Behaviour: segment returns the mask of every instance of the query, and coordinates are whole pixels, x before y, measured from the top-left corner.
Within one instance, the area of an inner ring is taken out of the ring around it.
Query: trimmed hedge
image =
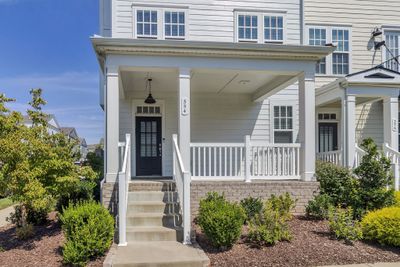
[[[400,207],[390,207],[370,212],[362,219],[361,224],[365,240],[374,240],[379,242],[380,244],[396,246],[400,246]]]

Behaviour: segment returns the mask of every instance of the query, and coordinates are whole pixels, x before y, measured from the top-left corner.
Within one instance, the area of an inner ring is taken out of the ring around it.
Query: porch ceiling
[[[223,94],[227,93],[250,94],[254,94],[267,85],[272,85],[270,90],[287,80],[294,76],[271,74],[259,71],[246,71],[220,70],[192,69],[191,91],[194,93],[219,93]],[[125,92],[145,92],[146,88],[146,80],[151,77],[153,79],[152,86],[152,91],[156,93],[163,92],[176,92],[178,87],[178,75],[175,69],[143,69],[138,71],[126,70],[121,70],[122,85]]]

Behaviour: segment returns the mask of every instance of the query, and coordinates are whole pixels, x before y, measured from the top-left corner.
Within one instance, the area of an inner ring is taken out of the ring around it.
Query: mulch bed
[[[63,266],[62,261],[62,246],[65,240],[60,225],[53,214],[47,225],[35,227],[35,236],[30,239],[22,241],[17,239],[15,232],[15,226],[11,225],[0,228],[0,266],[5,266],[10,267],[17,266],[21,267],[28,266]],[[98,267],[102,266],[104,258],[99,259],[89,263],[88,266],[94,267]]]
[[[386,247],[374,243],[358,242],[354,242],[352,246],[344,242],[333,239],[329,233],[327,222],[308,220],[302,217],[296,217],[289,223],[293,234],[292,242],[281,242],[274,246],[266,247],[257,247],[247,242],[244,236],[229,251],[221,251],[214,249],[199,228],[196,226],[196,233],[197,241],[211,260],[211,266],[250,266],[254,267],[269,266],[314,266],[344,264],[369,263],[382,262],[396,262],[400,261],[400,248]]]

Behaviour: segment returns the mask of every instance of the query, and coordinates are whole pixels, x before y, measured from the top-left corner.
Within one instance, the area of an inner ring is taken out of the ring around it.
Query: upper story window
[[[267,15],[269,16],[264,16],[264,40],[267,41],[283,41],[283,34],[284,30],[283,25],[283,16],[271,16]]]
[[[332,43],[337,44],[337,48],[333,54],[332,55],[332,66],[333,74],[349,74],[349,70],[350,60],[349,62],[350,54],[349,44],[350,40],[349,35],[349,30],[345,29],[332,29]]]
[[[318,46],[323,46],[325,45],[327,40],[326,35],[326,29],[322,28],[309,28],[309,45]],[[316,73],[319,74],[326,74],[326,58],[324,58],[317,62],[316,67]]]
[[[238,12],[240,13],[236,13],[236,17],[237,23],[236,28],[237,42],[252,42],[263,43],[274,42],[283,43],[285,38],[285,19],[284,15],[280,13],[278,14],[252,13],[242,13]]]
[[[400,71],[400,65],[393,59],[393,56],[398,58],[398,60],[400,60],[399,55],[400,57],[400,31],[385,31],[385,39],[387,47],[386,51],[384,55],[384,60],[387,61],[385,65],[385,67],[395,71]]]
[[[158,12],[153,10],[137,10],[136,15],[137,13],[136,19],[137,17],[137,36],[140,37],[149,37],[156,38],[158,34],[157,32],[158,30]]]
[[[256,15],[238,15],[238,37],[239,41],[257,41],[258,39],[258,16]]]
[[[171,9],[153,8],[149,9],[143,8],[137,8],[134,13],[135,17],[134,23],[136,24],[134,35],[134,37],[139,38],[171,39],[186,39],[187,25],[186,11],[184,10]]]
[[[346,75],[350,73],[351,65],[351,29],[348,27],[322,26],[307,26],[308,41],[308,45],[323,46],[328,43],[332,43],[337,45],[337,49],[330,55],[325,58],[320,60],[317,64],[316,69],[316,74],[341,75]]]
[[[168,38],[183,38],[185,35],[185,12],[165,11],[164,15],[165,37]]]

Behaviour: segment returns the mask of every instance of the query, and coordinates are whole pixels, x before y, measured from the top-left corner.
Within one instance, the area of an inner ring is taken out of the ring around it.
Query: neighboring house
[[[60,126],[55,116],[56,115],[50,114],[48,115],[47,116],[47,127],[49,134],[53,134],[61,132],[60,131]],[[31,127],[32,125],[32,121],[28,115],[24,115],[23,117],[24,121],[24,125]]]
[[[379,4],[379,8],[371,8],[357,1],[339,1],[333,4],[327,1],[290,0],[284,1],[211,1],[101,0],[100,5],[100,36],[93,37],[92,41],[101,69],[100,104],[105,111],[105,182],[103,186],[103,203],[118,214],[119,244],[123,246],[144,236],[170,230],[160,229],[156,231],[137,217],[148,219],[149,214],[130,215],[129,209],[144,205],[136,195],[150,197],[147,192],[129,193],[129,206],[125,191],[156,188],[150,184],[145,188],[146,179],[172,177],[176,184],[180,211],[183,217],[183,241],[190,244],[191,216],[196,214],[199,199],[210,191],[224,191],[229,199],[238,200],[249,195],[263,197],[288,191],[299,199],[296,211],[300,213],[318,185],[315,181],[315,162],[317,157],[324,160],[334,160],[352,167],[362,151],[356,148],[356,141],[367,136],[378,137],[377,144],[388,143],[387,152],[397,155],[397,101],[400,76],[392,63],[371,69],[373,52],[366,50],[371,44],[371,33],[376,27],[384,29],[384,36],[393,47],[398,39],[394,25],[400,25],[399,18],[388,1],[387,14],[370,14],[374,11],[385,9],[385,5]],[[340,128],[329,123],[343,121],[345,126]],[[363,112],[370,109],[371,124]],[[380,64],[383,60],[377,55],[375,65]],[[375,106],[375,101],[380,101],[381,108]],[[138,227],[137,220],[145,224]]]
[[[71,140],[76,140],[74,141],[78,142],[78,146],[76,147],[76,151],[79,151],[81,156],[80,161],[81,162],[85,160],[86,159],[87,151],[87,144],[85,139],[79,137],[75,128],[73,127],[61,127],[60,129],[61,133],[62,133],[66,136]]]
[[[316,69],[316,80],[317,146],[318,158],[331,161],[351,167],[356,167],[363,152],[358,146],[364,138],[371,137],[392,159],[397,165],[399,145],[398,116],[399,110],[398,101],[400,85],[400,67],[398,63],[400,52],[400,5],[396,4],[389,0],[375,1],[371,0],[365,1],[350,0],[333,2],[326,0],[305,0],[305,44],[314,45],[324,45],[328,43],[335,43],[338,47],[335,52],[319,62]],[[382,40],[386,42],[386,47],[382,44]]]

